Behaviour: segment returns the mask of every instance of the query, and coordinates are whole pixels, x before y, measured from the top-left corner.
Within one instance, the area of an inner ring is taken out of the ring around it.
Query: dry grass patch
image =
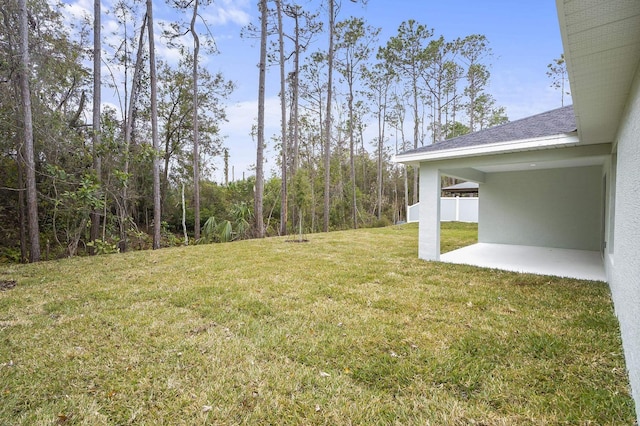
[[[308,244],[291,244],[280,238],[122,254],[1,268],[0,279],[18,283],[12,290],[0,292],[0,419],[8,424],[375,424],[633,424],[634,416],[616,322],[606,284],[426,262],[417,259],[417,229],[416,225],[311,235]],[[476,241],[474,225],[448,224],[443,229],[443,251]]]

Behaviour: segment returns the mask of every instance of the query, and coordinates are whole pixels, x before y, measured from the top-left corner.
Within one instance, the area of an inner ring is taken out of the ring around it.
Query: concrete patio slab
[[[552,248],[501,244],[479,243],[440,255],[441,262],[461,264],[500,269],[509,271],[548,275],[598,281],[607,281],[600,252]]]

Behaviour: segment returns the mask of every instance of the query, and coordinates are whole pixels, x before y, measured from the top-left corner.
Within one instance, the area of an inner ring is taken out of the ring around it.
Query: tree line
[[[257,143],[255,175],[241,180],[229,179],[229,149],[234,140],[226,140],[220,129],[235,82],[220,73],[211,73],[201,58],[223,58],[201,11],[211,6],[210,0],[169,0],[176,19],[164,27],[154,24],[154,2],[118,2],[106,12],[113,24],[105,34],[99,0],[94,0],[94,14],[69,26],[64,7],[42,0],[6,0],[0,23],[0,240],[0,258],[21,261],[186,244],[383,225],[406,220],[406,206],[418,201],[418,173],[390,161],[395,153],[506,122],[506,113],[488,92],[492,54],[488,39],[479,33],[449,41],[415,20],[404,21],[389,40],[379,40],[380,30],[358,16],[342,17],[340,0],[325,0],[316,11],[292,1],[260,0],[258,21],[242,29],[242,37],[260,39],[258,120],[251,132]],[[280,131],[274,135],[265,135],[264,110],[267,75],[277,72],[280,103]],[[278,172],[265,177],[263,147],[276,147]],[[177,61],[157,56],[155,33],[180,57]],[[211,158],[224,158],[224,180],[211,181]],[[106,104],[101,94],[106,88],[116,95]]]

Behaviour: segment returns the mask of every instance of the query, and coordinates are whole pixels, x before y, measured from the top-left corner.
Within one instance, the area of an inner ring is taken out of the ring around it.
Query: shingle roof
[[[463,191],[467,190],[476,191],[478,190],[479,186],[477,182],[464,182],[453,185],[442,188],[442,190],[447,191]]]
[[[497,126],[414,149],[401,153],[401,155],[431,152],[469,147],[489,144],[539,138],[569,133],[577,130],[575,117],[572,105],[546,112]]]

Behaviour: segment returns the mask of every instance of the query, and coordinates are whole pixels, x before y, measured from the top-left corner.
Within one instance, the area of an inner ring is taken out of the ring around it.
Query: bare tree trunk
[[[18,0],[19,16],[20,62],[20,84],[22,103],[22,109],[24,132],[24,159],[26,171],[27,221],[29,233],[30,251],[29,262],[35,262],[39,261],[41,256],[39,231],[37,193],[35,171],[35,159],[33,135],[33,127],[29,78],[30,62],[28,36],[28,17],[26,0]]]
[[[194,41],[193,66],[193,156],[194,202],[194,237],[197,242],[200,238],[200,187],[199,182],[200,178],[199,165],[199,133],[198,110],[198,58],[200,45],[198,36],[195,27],[195,23],[198,12],[198,0],[194,0],[194,6],[191,24],[191,31]]]
[[[419,119],[418,100],[417,76],[413,75],[413,101],[414,123],[414,149],[418,148],[420,117]],[[418,201],[418,166],[413,166],[414,173],[413,180],[413,204],[416,204]],[[407,201],[407,206],[408,204],[408,198]],[[408,209],[407,212],[408,215]]]
[[[225,186],[229,186],[229,153],[228,148],[224,148],[224,178]]]
[[[349,86],[349,96],[348,100],[349,116],[349,133],[350,155],[350,178],[352,193],[352,223],[353,229],[357,229],[357,201],[356,186],[355,163],[354,131],[353,128],[353,96],[353,70],[350,70],[350,75],[348,76]]]
[[[309,167],[310,172],[310,176],[311,210],[311,233],[316,232],[316,202],[315,175],[313,167]]]
[[[287,152],[289,148],[287,134],[286,101],[285,57],[284,52],[284,48],[282,14],[282,7],[281,0],[276,0],[278,27],[278,32],[280,72],[280,93],[281,115],[281,150],[282,154],[281,191],[281,210],[280,235],[286,235],[288,222],[288,197],[287,182],[288,178],[287,173]]]
[[[17,162],[17,186],[19,190],[18,193],[18,204],[19,224],[20,228],[19,232],[20,238],[21,260],[22,264],[28,261],[27,227],[25,209],[25,205],[24,176],[23,178],[24,170],[24,166],[20,147],[18,147]]]
[[[293,98],[291,107],[293,111],[293,121],[294,119],[293,128],[293,156],[294,154],[292,172],[295,174],[299,166],[299,81],[300,79],[299,74],[300,70],[299,66],[300,58],[300,39],[299,16],[298,14],[295,15],[294,58]]]
[[[384,138],[384,125],[383,118],[386,112],[385,110],[386,106],[378,111],[378,134],[377,177],[377,217],[380,221],[382,214],[382,203],[383,185],[382,166],[383,160]]]
[[[15,135],[16,163],[17,169],[18,209],[19,231],[21,258],[22,263],[28,262],[29,257],[26,202],[25,198],[26,194],[26,190],[24,174],[25,172],[24,137],[23,132],[18,131]],[[12,76],[12,88],[15,99],[21,99],[21,77],[23,73],[19,72]],[[18,57],[20,52],[14,51],[21,48],[21,42],[15,40],[15,34],[9,33],[7,38],[9,43],[9,51],[12,57]],[[4,22],[6,28],[10,28],[8,10],[2,9],[0,12],[2,14]],[[20,112],[16,111],[16,123],[24,120],[20,116]],[[21,33],[17,35],[21,37]]]
[[[321,87],[320,85],[318,93],[318,125],[319,131],[320,153],[322,157],[324,153],[323,140],[324,140],[323,135],[323,109]],[[314,231],[320,228],[319,220],[317,217],[317,212],[315,200],[315,175],[313,172],[313,168],[310,167],[312,178],[312,193],[314,194],[313,213],[313,220],[314,220],[312,228]]]
[[[323,231],[328,233],[329,227],[330,201],[330,184],[331,176],[330,172],[331,146],[331,130],[332,86],[334,47],[335,16],[334,12],[335,6],[335,0],[329,0],[329,36],[328,67],[327,71],[328,75],[327,100],[325,123],[325,134],[324,165],[325,169],[324,186],[324,216]]]
[[[145,14],[143,18],[136,56],[136,60],[132,82],[131,93],[128,106],[124,131],[124,170],[125,180],[122,190],[122,199],[120,209],[120,252],[126,252],[127,248],[127,235],[128,207],[128,178],[130,159],[130,148],[133,128],[134,112],[138,97],[140,82],[140,74],[142,69],[143,61],[144,29],[147,22],[147,15]]]
[[[404,201],[403,205],[405,213],[405,220],[407,223],[409,219],[408,215],[409,209],[409,195],[408,172],[408,165],[401,165],[402,174],[403,175],[404,197],[403,195]],[[402,149],[406,151],[406,142],[403,127],[403,119],[401,119],[401,124],[396,130],[400,132],[402,144]],[[396,153],[398,152],[397,139],[396,140]]]
[[[260,0],[261,20],[261,39],[260,54],[259,73],[258,108],[257,142],[256,163],[256,178],[254,200],[254,210],[256,225],[256,236],[261,239],[265,236],[263,212],[264,176],[263,172],[264,138],[265,106],[266,55],[267,47],[267,27],[268,11],[267,0]]]
[[[394,169],[393,188],[393,204],[392,223],[395,224],[398,222],[399,214],[398,209],[398,195],[397,178],[397,174],[395,170]]]
[[[440,90],[439,90],[435,100],[436,100],[436,117],[434,125],[434,137],[436,142],[440,142],[444,140],[443,136],[442,127],[442,120],[443,122],[442,113],[442,95]]]
[[[84,232],[87,224],[87,219],[85,216],[81,221],[77,228],[74,229],[71,236],[71,240],[67,246],[68,252],[68,257],[72,257],[76,255],[78,246],[80,239]]]
[[[147,23],[149,42],[150,85],[151,105],[151,122],[154,157],[153,162],[153,200],[154,204],[153,213],[153,249],[159,249],[161,237],[161,210],[160,181],[158,125],[157,96],[157,82],[155,52],[154,26],[153,23],[153,5],[152,0],[147,0]]]
[[[181,196],[182,208],[182,223],[185,245],[186,246],[188,246],[189,242],[187,231],[186,222],[186,215],[185,194],[185,186],[183,181],[182,186]]]
[[[405,212],[405,221],[408,222],[409,220],[409,196],[408,191],[409,193],[408,186],[408,170],[406,165],[403,165],[404,177],[404,196],[405,204],[404,202]]]
[[[101,126],[100,122],[101,96],[101,0],[94,0],[94,15],[93,30],[94,34],[93,41],[93,85],[92,144],[93,166],[98,184],[101,182],[101,158],[98,150],[101,140]],[[98,210],[94,208],[91,213],[90,241],[95,241],[98,237],[100,229],[100,214]],[[89,247],[90,254],[96,254],[94,245]]]

